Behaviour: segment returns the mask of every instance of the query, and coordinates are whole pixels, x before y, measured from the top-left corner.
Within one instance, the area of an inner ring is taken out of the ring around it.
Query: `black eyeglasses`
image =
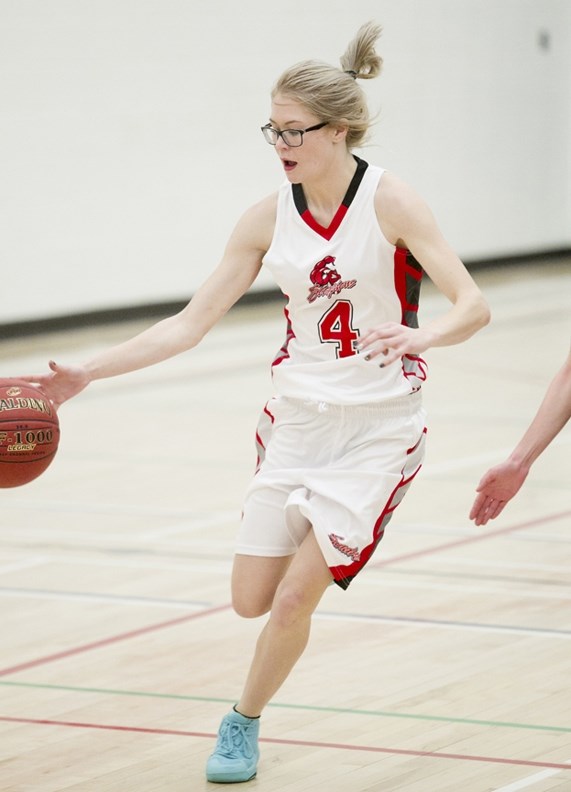
[[[278,130],[273,128],[270,123],[260,128],[267,143],[274,146],[276,145],[280,136],[288,147],[298,147],[302,145],[303,141],[303,135],[308,132],[319,130],[328,124],[328,122],[323,122],[305,129],[292,129]]]

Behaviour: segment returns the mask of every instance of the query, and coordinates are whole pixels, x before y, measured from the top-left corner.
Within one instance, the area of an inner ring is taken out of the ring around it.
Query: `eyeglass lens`
[[[276,145],[278,140],[280,136],[288,147],[298,147],[302,145],[303,141],[303,137],[305,133],[318,130],[326,126],[328,122],[322,122],[306,129],[292,129],[278,130],[274,128],[269,124],[262,127],[261,129],[267,142],[272,145]]]
[[[262,128],[266,141],[272,145],[276,145],[280,136],[281,136],[286,145],[292,147],[297,147],[301,145],[303,140],[303,131],[294,129],[288,129],[280,131],[268,126]]]

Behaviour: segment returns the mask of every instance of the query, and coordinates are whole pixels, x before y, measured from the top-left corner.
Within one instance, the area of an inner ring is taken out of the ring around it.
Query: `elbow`
[[[466,305],[467,310],[474,332],[478,331],[490,323],[491,319],[491,312],[487,302],[480,290],[476,288],[470,294],[468,303]]]
[[[491,319],[491,311],[489,306],[485,299],[480,295],[478,310],[478,328],[481,329],[490,323]]]

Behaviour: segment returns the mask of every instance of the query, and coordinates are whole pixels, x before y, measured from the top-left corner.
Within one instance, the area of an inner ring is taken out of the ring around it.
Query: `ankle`
[[[242,716],[250,720],[256,720],[260,718],[260,715],[255,716],[249,715],[240,710],[237,705],[233,705],[233,711]]]

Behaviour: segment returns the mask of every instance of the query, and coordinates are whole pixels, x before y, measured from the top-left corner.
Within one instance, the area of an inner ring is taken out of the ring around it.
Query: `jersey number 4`
[[[354,343],[359,337],[359,331],[352,326],[353,315],[353,306],[349,300],[337,300],[322,316],[318,324],[319,335],[322,343],[333,343],[337,345],[336,352],[337,359],[355,355]]]

